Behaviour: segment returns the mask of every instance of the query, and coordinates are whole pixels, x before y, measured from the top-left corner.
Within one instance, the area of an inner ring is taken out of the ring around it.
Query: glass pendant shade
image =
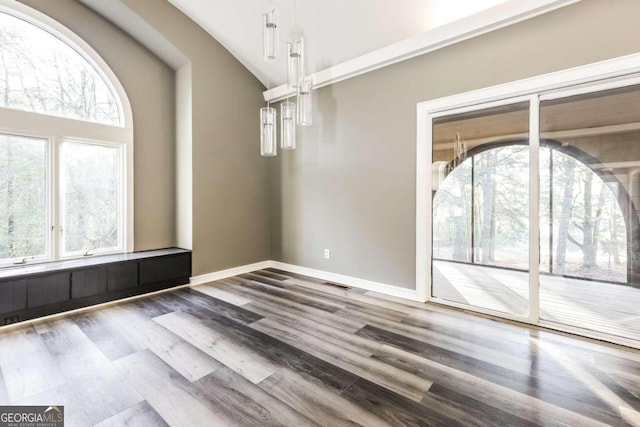
[[[260,109],[260,132],[261,154],[263,156],[277,156],[276,124],[276,110],[271,107],[264,107]]]
[[[278,40],[277,17],[276,11],[272,9],[272,11],[263,15],[264,22],[263,25],[263,50],[264,60],[267,61],[276,59],[278,52]]]
[[[284,102],[281,105],[281,113],[280,117],[281,125],[281,149],[296,149],[296,103]]]
[[[297,88],[299,85],[303,76],[304,46],[304,39],[301,37],[293,41],[287,43],[288,56],[287,57],[288,66],[287,71],[287,76],[288,86],[291,88]]]
[[[297,117],[298,125],[303,126],[312,126],[312,79],[306,78],[301,81],[298,91],[297,102]]]

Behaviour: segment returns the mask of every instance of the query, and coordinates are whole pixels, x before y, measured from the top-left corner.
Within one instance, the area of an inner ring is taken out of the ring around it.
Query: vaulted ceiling
[[[223,45],[264,84],[273,87],[284,83],[286,79],[285,43],[292,34],[299,33],[305,37],[306,73],[311,74],[381,48],[505,2],[505,0],[270,0],[168,0],[207,31]],[[264,63],[262,56],[262,13],[273,7],[278,11],[280,36],[280,58],[274,62]]]

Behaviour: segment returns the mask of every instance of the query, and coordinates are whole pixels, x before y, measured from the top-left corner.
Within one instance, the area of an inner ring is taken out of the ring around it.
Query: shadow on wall
[[[317,121],[318,143],[325,144],[337,144],[336,135],[337,105],[335,97],[333,94],[333,86],[328,86],[317,91],[316,101],[314,105]],[[323,107],[320,109],[320,104]]]
[[[281,173],[285,174],[289,178],[294,178],[307,171],[311,168],[321,166],[322,161],[321,156],[321,146],[337,144],[336,135],[337,105],[332,86],[327,86],[313,92],[313,101],[312,112],[313,124],[309,127],[297,127],[297,150],[291,155],[283,155],[281,168]]]

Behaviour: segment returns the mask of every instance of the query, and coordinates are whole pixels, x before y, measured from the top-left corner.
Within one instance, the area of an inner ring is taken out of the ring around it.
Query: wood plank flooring
[[[633,350],[482,317],[437,306],[428,306],[359,290],[330,286],[318,280],[270,269],[75,314],[0,330],[0,404],[64,404],[68,426],[358,426],[540,426],[640,426],[640,351]]]

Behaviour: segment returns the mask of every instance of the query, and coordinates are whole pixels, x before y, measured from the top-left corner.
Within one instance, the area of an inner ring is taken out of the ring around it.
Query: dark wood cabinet
[[[109,292],[131,288],[138,286],[138,262],[132,262],[130,263],[123,263],[112,265],[107,268],[107,289]]]
[[[191,266],[191,259],[190,254],[180,254],[160,259],[151,259],[141,261],[139,265],[140,272],[140,285],[145,285],[167,281],[182,277],[190,274]]]
[[[115,300],[189,283],[191,272],[191,251],[175,248],[165,249],[89,258],[30,265],[25,267],[0,269],[0,325],[13,323]]]
[[[51,274],[44,276],[27,279],[27,307],[30,308],[40,307],[46,305],[63,302],[70,299],[70,273],[60,273],[58,274]]]
[[[76,299],[106,293],[107,291],[107,267],[98,267],[89,269],[74,271],[71,274],[71,298]]]
[[[10,280],[6,281],[0,282],[0,313],[5,313],[27,309],[27,280]]]

